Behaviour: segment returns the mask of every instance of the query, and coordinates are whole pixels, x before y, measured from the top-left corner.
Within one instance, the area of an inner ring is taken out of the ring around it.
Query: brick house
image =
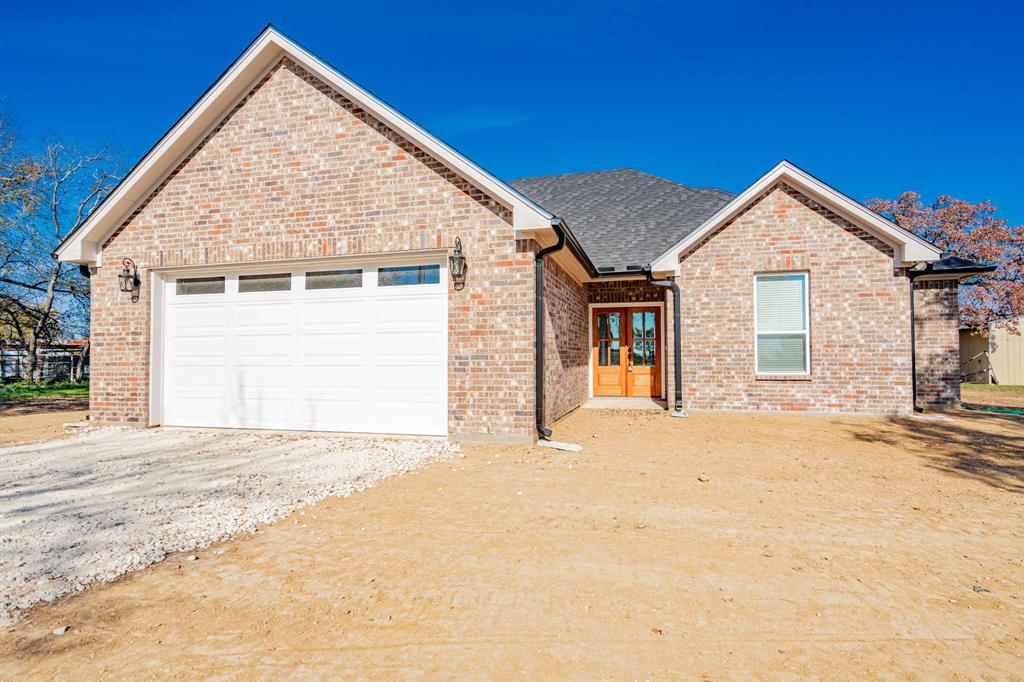
[[[694,189],[628,169],[501,182],[269,26],[134,168],[57,252],[59,259],[88,267],[92,284],[91,416],[98,422],[415,434],[525,440],[593,397],[663,398],[667,409],[789,410],[853,413],[910,413],[915,399],[926,407],[958,404],[957,281],[985,266],[954,260],[785,161],[737,195],[714,189]]]

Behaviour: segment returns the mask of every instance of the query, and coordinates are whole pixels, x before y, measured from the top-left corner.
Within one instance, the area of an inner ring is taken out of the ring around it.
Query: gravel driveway
[[[346,496],[382,479],[452,455],[458,448],[448,442],[159,429],[93,429],[66,439],[0,449],[0,623],[13,620],[14,611],[82,589],[89,582],[110,580],[124,573],[161,561],[168,553],[201,547],[282,517],[293,510],[331,496]]]

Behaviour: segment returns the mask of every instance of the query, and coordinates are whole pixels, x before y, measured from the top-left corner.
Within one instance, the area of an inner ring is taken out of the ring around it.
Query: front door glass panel
[[[632,340],[633,362],[634,366],[642,366],[653,367],[656,363],[656,341],[655,312],[630,312],[632,320]]]
[[[618,366],[620,362],[621,340],[621,314],[617,312],[599,313],[597,317],[598,366]]]

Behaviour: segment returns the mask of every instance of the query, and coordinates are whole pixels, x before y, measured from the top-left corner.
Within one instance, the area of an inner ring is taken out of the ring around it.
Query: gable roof
[[[783,160],[749,187],[723,206],[695,229],[691,230],[662,253],[651,263],[654,272],[676,272],[679,267],[679,256],[740,213],[763,193],[781,181],[800,191],[844,218],[870,232],[894,248],[896,267],[909,263],[939,261],[942,257],[942,251],[938,247],[902,228],[787,161]]]
[[[513,181],[509,184],[540,205],[562,217],[569,224],[581,245],[600,273],[625,272],[629,266],[637,266],[629,272],[634,274],[666,250],[677,240],[696,228],[733,198],[734,194],[718,189],[697,189],[631,169],[614,170],[525,178]]]
[[[268,25],[218,79],[131,170],[79,228],[68,235],[54,253],[62,262],[93,263],[99,259],[102,243],[253,87],[282,58],[289,57],[379,120],[483,191],[511,208],[517,233],[532,236],[551,229],[551,225],[557,218],[410,120]]]

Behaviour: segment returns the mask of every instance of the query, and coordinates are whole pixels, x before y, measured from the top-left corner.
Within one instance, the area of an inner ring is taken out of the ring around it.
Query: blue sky
[[[1024,14],[1010,3],[776,3],[718,0],[691,2],[264,2],[226,3],[209,1],[163,3],[17,3],[4,8],[0,107],[31,140],[54,134],[84,144],[111,142],[131,166],[269,22],[502,179],[630,166],[687,184],[739,191],[784,157],[859,200],[914,189],[929,197],[945,192],[974,201],[990,198],[1013,223],[1024,223],[1024,64],[1018,37]]]

